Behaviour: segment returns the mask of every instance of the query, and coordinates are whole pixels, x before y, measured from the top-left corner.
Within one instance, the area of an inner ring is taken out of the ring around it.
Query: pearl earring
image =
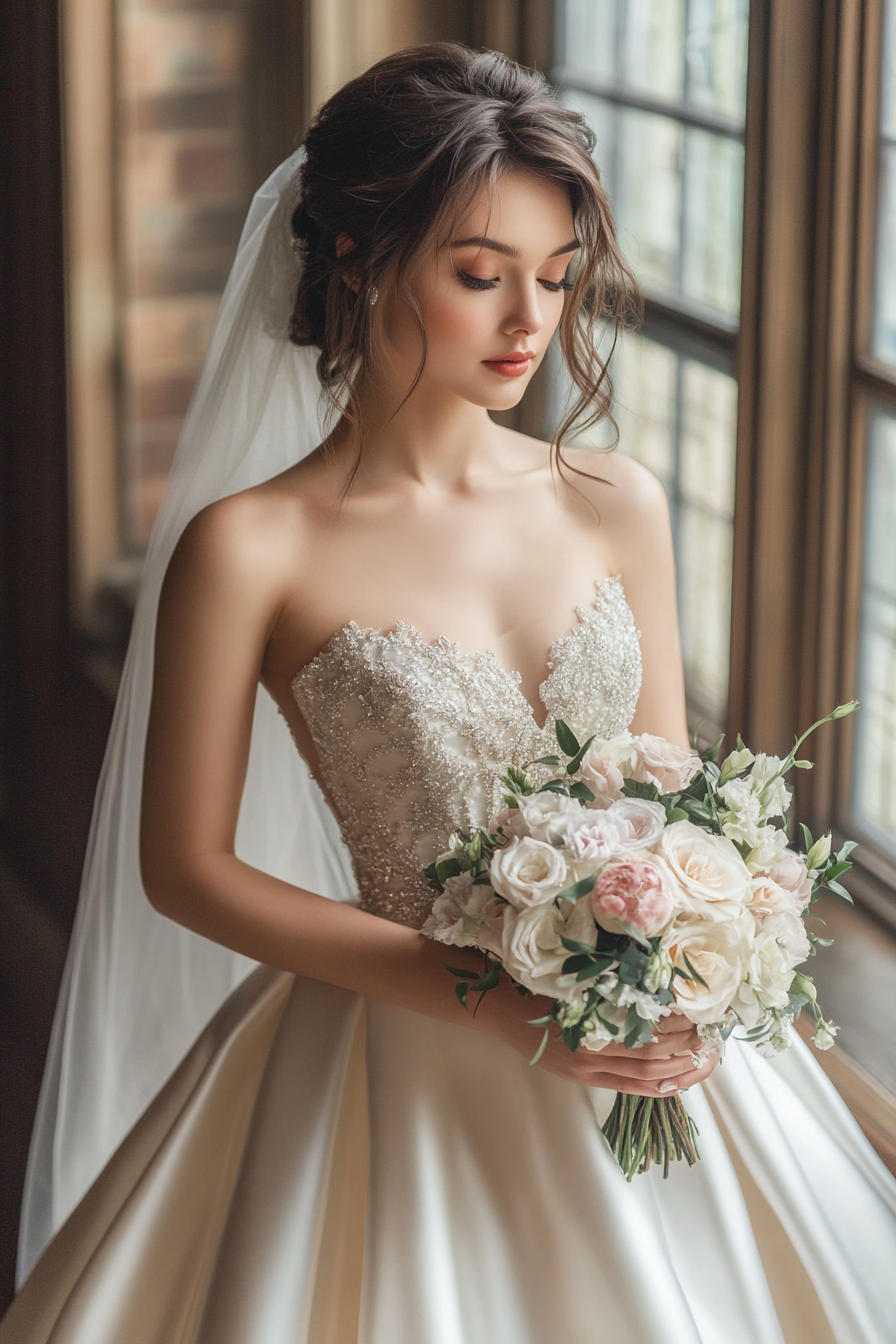
[[[368,290],[368,301],[371,307],[377,303],[379,296],[379,292],[377,286],[370,286]]]

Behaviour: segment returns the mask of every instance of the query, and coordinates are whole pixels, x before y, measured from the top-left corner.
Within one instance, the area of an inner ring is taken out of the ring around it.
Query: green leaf
[[[446,960],[442,962],[446,971],[450,971],[452,975],[459,975],[462,980],[469,980],[471,975],[477,975],[479,972],[471,970],[469,966],[465,967],[462,971],[459,966],[449,966]]]
[[[814,842],[811,832],[805,823],[800,823],[806,854],[810,851],[814,843]]]
[[[851,853],[858,847],[858,842],[847,840],[842,847],[836,856],[839,861],[846,861]]]
[[[679,968],[675,968],[677,974],[686,980],[695,980],[705,988],[709,988],[705,981],[695,969],[686,953],[682,953],[688,974],[684,975]]]
[[[573,757],[580,751],[580,744],[575,736],[564,721],[558,720],[555,726],[556,734],[559,746],[566,756]]]
[[[852,869],[853,865],[848,861],[842,861],[829,865],[824,872],[824,880],[828,885],[832,879],[836,879]]]
[[[549,780],[538,789],[537,792],[542,792],[546,791],[560,793],[568,796],[569,791],[565,783],[560,780]]]
[[[559,893],[555,900],[563,900],[574,903],[591,892],[596,884],[597,876],[593,874],[585,877]],[[563,945],[567,945],[565,938]]]
[[[586,954],[590,956],[595,956],[595,949],[590,945],[576,940],[561,936],[562,945],[570,952],[578,954]]]
[[[563,974],[574,974],[583,969],[592,965],[593,957],[591,953],[580,952],[569,957],[563,962],[562,971]]]
[[[460,1004],[466,1009],[468,1008],[466,995],[468,986],[466,982],[457,982],[454,988],[455,994]]]
[[[619,977],[622,981],[631,985],[638,984],[646,968],[649,958],[649,954],[643,951],[635,944],[631,943],[624,951],[620,959],[619,972]]]
[[[528,1025],[539,1026],[549,1026],[553,1020],[552,1016],[549,1014],[537,1019],[528,1020]]]
[[[582,781],[575,781],[569,788],[569,796],[585,803],[593,801],[595,796],[591,789]]]
[[[553,767],[560,767],[563,763],[560,757],[553,755],[547,755],[534,760],[529,764],[536,765],[545,765]]]
[[[569,762],[566,767],[567,774],[574,774],[579,768],[583,758],[586,753],[595,739],[595,735],[592,735],[585,743],[581,745],[573,758]]]
[[[851,904],[855,904],[849,892],[836,881],[825,881],[824,885],[824,889],[832,893],[837,895],[846,900]]]
[[[496,987],[499,982],[499,969],[493,968],[478,980],[470,984],[469,988],[473,991],[484,993]]]
[[[672,823],[689,819],[688,812],[680,806],[676,806],[671,809],[668,814],[668,823]]]
[[[461,871],[460,865],[456,859],[452,858],[436,863],[435,868],[437,879],[444,885],[448,878],[453,876],[457,876]]]

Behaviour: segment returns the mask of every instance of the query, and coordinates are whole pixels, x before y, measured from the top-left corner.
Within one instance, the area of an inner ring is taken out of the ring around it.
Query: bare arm
[[[141,867],[148,896],[157,910],[200,934],[259,961],[430,1016],[489,1032],[526,1055],[536,1048],[537,1034],[526,1021],[544,1012],[544,1005],[504,988],[489,995],[475,1021],[456,1001],[443,963],[445,950],[414,931],[290,885],[241,862],[234,853],[236,824],[247,765],[254,701],[265,652],[296,555],[271,523],[258,515],[264,506],[250,496],[213,506],[191,524],[173,556],[160,601],[152,703],[147,740],[141,827]],[[633,1055],[614,1045],[597,1055],[582,1051],[573,1055],[555,1041],[542,1058],[542,1066],[562,1076],[592,1085],[655,1094],[664,1079],[687,1087],[707,1074],[692,1070],[687,1053],[694,1036],[686,1028]]]
[[[677,608],[675,564],[668,502],[661,483],[647,470],[631,460],[619,459],[614,465],[620,473],[619,502],[613,510],[613,547],[618,569],[622,575],[626,596],[641,634],[643,682],[631,731],[657,734],[681,746],[689,746],[685,708],[685,693]]]

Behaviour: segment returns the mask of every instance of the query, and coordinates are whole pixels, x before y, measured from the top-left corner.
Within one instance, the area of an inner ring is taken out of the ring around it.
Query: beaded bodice
[[[417,927],[427,916],[434,896],[422,869],[442,850],[454,829],[484,825],[501,800],[497,779],[509,762],[521,765],[556,749],[554,722],[562,718],[582,741],[593,734],[607,738],[625,729],[633,716],[641,684],[640,638],[618,577],[596,584],[596,595],[589,607],[577,609],[578,623],[550,647],[549,674],[538,692],[548,716],[542,729],[520,687],[520,674],[506,670],[491,651],[467,655],[444,637],[429,644],[412,626],[399,622],[386,634],[350,623],[337,632],[292,681],[293,693],[319,754],[321,777],[336,807],[344,839],[352,856],[363,909]]]

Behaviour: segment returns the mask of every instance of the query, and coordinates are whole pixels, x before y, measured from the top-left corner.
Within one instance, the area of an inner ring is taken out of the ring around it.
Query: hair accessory
[[[368,290],[368,301],[371,307],[377,303],[379,296],[379,292],[377,286],[370,286]]]
[[[296,237],[292,237],[290,245],[293,252],[296,257],[301,257],[303,245],[302,240]]]

